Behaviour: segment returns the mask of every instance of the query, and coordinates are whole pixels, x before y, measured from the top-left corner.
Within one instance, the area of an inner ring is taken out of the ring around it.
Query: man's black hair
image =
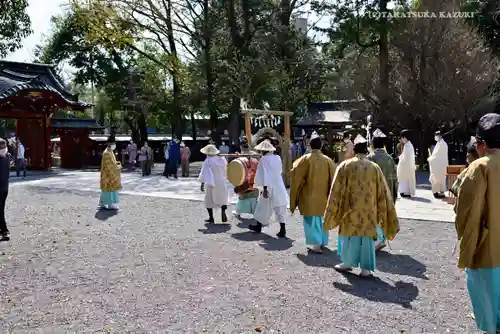
[[[357,154],[367,154],[368,152],[368,148],[366,144],[367,143],[359,143],[354,145],[354,152]]]
[[[310,139],[310,143],[311,149],[320,150],[322,146],[322,142],[320,138],[315,138],[311,140]]]
[[[384,138],[380,137],[375,137],[372,142],[375,149],[379,149],[384,148],[385,142]]]

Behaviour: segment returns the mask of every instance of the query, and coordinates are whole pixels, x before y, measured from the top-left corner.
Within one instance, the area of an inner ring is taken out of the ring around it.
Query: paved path
[[[159,175],[154,175],[147,177],[143,177],[138,173],[122,173],[122,183],[123,189],[120,193],[131,195],[147,196],[198,201],[203,201],[204,196],[199,189],[199,184],[195,178],[180,178],[177,180],[167,179]],[[416,198],[410,199],[399,199],[396,205],[399,217],[410,219],[451,222],[455,220],[452,206],[441,200],[434,199],[430,190],[424,189],[418,189]],[[49,188],[82,191],[99,192],[99,172],[76,172],[63,172],[56,174],[41,175],[37,177],[31,177],[24,180],[15,181],[12,186],[25,185],[29,185]],[[231,202],[235,204],[236,198],[233,194]]]

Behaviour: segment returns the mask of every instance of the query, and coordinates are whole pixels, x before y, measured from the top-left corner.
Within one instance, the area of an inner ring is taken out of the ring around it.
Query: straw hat
[[[268,141],[267,139],[263,141],[258,145],[254,147],[254,150],[271,152],[274,151],[276,151],[276,148],[271,144],[269,140]]]
[[[220,152],[214,145],[210,144],[201,149],[200,152],[208,156],[214,156],[220,153]]]

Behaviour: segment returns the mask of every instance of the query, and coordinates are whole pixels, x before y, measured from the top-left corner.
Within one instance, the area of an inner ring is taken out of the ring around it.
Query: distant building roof
[[[352,117],[352,113],[359,110],[357,109],[365,102],[362,100],[337,100],[339,101],[310,102],[308,109],[301,119],[297,121],[296,126],[299,127],[320,127],[321,125],[330,124],[345,125],[353,123]]]
[[[57,78],[54,73],[54,65],[23,63],[0,60],[0,100],[6,99],[15,94],[25,91],[49,91],[57,94],[70,106],[81,109],[89,107],[90,104],[78,100],[78,95],[70,92]]]
[[[106,128],[100,125],[95,119],[85,118],[51,118],[51,128],[60,128],[83,129],[87,129],[94,130],[102,129]]]

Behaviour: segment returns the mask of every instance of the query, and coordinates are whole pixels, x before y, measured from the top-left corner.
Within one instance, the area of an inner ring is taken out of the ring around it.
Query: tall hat
[[[356,138],[355,137],[353,144],[354,142],[354,145],[360,144],[367,143],[367,141],[364,137],[359,134],[358,134]]]
[[[115,137],[114,135],[111,135],[107,138],[106,143],[114,143],[116,142]]]
[[[402,130],[400,134],[400,137],[403,137],[409,139],[410,134],[411,134],[410,130],[406,129],[404,130]]]
[[[490,113],[483,116],[479,121],[477,126],[476,135],[476,139],[483,140],[489,142],[496,142],[500,141],[500,115],[495,113]]]
[[[311,135],[310,140],[316,139],[320,138],[320,137],[316,131],[313,131]]]
[[[377,128],[373,133],[373,138],[385,138],[387,137],[381,130]]]
[[[473,146],[477,141],[476,137],[472,136],[471,135],[470,140],[467,145],[468,150],[469,149],[473,147]]]
[[[435,136],[442,136],[441,131],[440,132],[439,130],[435,132]]]
[[[216,147],[215,145],[210,144],[200,149],[200,151],[201,153],[206,155],[209,156],[214,156],[220,153],[220,152]]]
[[[254,150],[271,152],[274,151],[276,151],[276,148],[272,145],[270,141],[266,139],[256,146],[255,145]]]

